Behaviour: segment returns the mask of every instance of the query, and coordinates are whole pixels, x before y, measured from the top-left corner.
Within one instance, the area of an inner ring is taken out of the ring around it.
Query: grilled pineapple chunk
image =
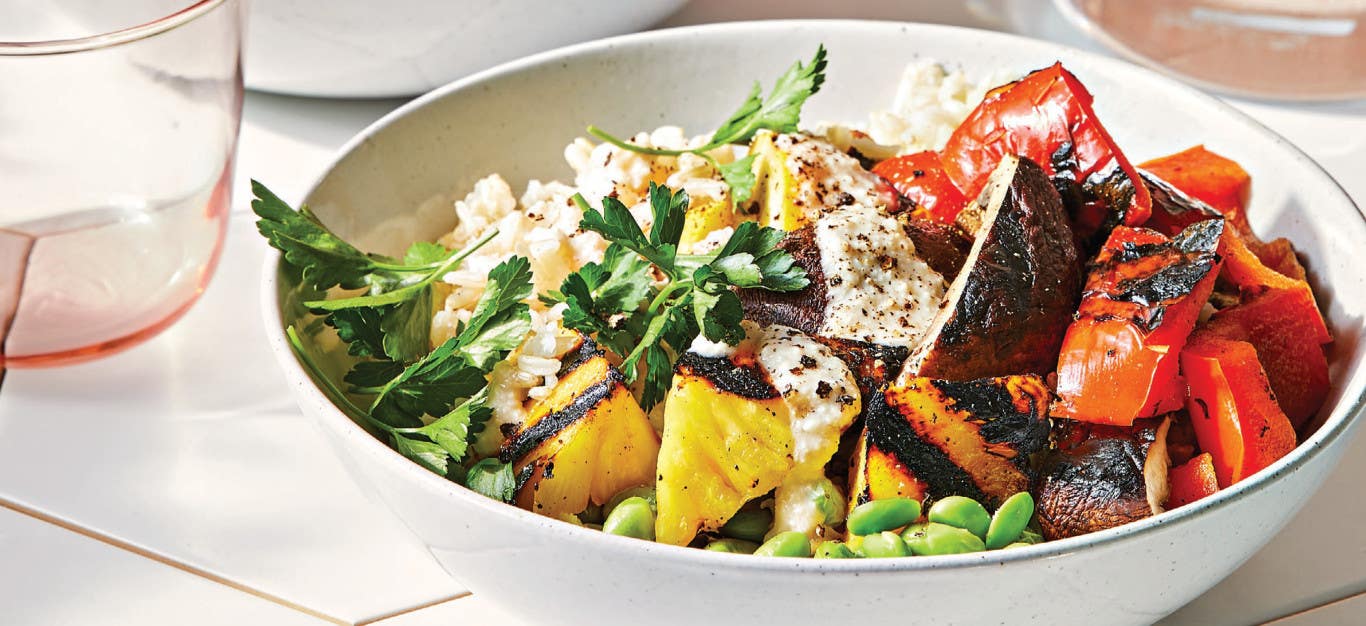
[[[694,196],[685,216],[683,229],[678,246],[679,250],[687,251],[692,249],[693,245],[704,239],[713,232],[728,227],[733,228],[748,219],[734,208],[729,195],[725,197],[719,198],[707,196]]]
[[[601,505],[622,489],[652,484],[659,439],[645,414],[630,393],[620,372],[589,342],[564,369],[559,380],[546,397],[537,403],[517,432],[506,441],[499,455],[504,462],[514,462],[519,481],[515,502],[518,506],[549,517],[579,514],[590,502]]]
[[[958,382],[918,378],[895,384],[870,398],[863,438],[851,467],[850,507],[869,500],[896,496],[940,498],[951,495],[967,495],[993,507],[1014,493],[1029,489],[1031,477],[1030,458],[1048,447],[1047,410],[1051,395],[1041,378],[1033,374]]]
[[[656,541],[686,546],[700,530],[716,531],[748,501],[777,487],[792,466],[793,438],[790,428],[791,417],[788,407],[750,353],[727,358],[709,358],[688,351],[677,360],[673,384],[666,401],[663,440],[658,459]]]
[[[788,231],[797,230],[812,223],[825,211],[859,202],[873,206],[894,207],[899,205],[896,192],[878,176],[864,169],[858,159],[840,150],[826,141],[802,134],[780,134],[764,131],[757,134],[751,144],[750,153],[756,155],[756,185],[754,200],[757,204],[760,224]]]

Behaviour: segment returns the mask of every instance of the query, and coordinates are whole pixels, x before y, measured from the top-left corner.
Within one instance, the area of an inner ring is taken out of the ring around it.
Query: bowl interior
[[[530,179],[573,181],[562,150],[591,123],[623,135],[669,123],[694,134],[706,133],[736,106],[754,79],[771,80],[796,59],[806,60],[822,42],[831,52],[827,84],[807,105],[803,118],[807,125],[822,120],[864,122],[871,111],[890,107],[901,69],[912,60],[927,56],[979,76],[1002,70],[1022,74],[1061,59],[1094,94],[1096,113],[1135,163],[1199,144],[1239,161],[1253,176],[1253,197],[1248,213],[1256,231],[1265,238],[1288,237],[1302,254],[1335,337],[1330,358],[1333,390],[1318,420],[1325,426],[1279,464],[1189,510],[1218,504],[1302,460],[1329,439],[1341,435],[1359,411],[1366,380],[1360,343],[1366,300],[1366,222],[1348,197],[1319,167],[1284,140],[1217,100],[1136,66],[1043,42],[960,28],[874,22],[790,21],[709,26],[623,37],[545,53],[491,70],[435,91],[383,119],[353,141],[307,197],[307,204],[338,233],[375,252],[396,253],[413,240],[433,238],[454,225],[450,200],[461,197],[477,179],[500,172],[518,193]],[[297,305],[297,280],[281,273],[277,287],[283,324],[297,323],[304,313]],[[347,364],[336,342],[321,338],[308,346],[327,369],[340,372]],[[393,453],[394,463],[409,462]]]

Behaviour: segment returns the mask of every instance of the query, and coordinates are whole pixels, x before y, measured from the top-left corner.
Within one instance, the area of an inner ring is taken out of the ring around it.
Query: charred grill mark
[[[823,322],[827,293],[826,277],[821,268],[820,253],[815,241],[815,230],[809,226],[787,234],[777,247],[791,254],[796,264],[807,272],[809,284],[806,288],[791,292],[778,292],[761,289],[737,289],[746,318],[764,325],[779,324],[789,326],[811,335],[818,332]]]
[[[814,336],[812,337],[832,350],[833,354],[844,361],[854,375],[862,395],[866,397],[893,378],[909,355],[909,349],[901,346],[887,346],[854,340]]]
[[[1083,184],[1084,191],[1094,199],[1105,204],[1107,210],[1098,230],[1091,238],[1090,244],[1099,245],[1113,228],[1124,222],[1129,208],[1133,204],[1136,192],[1133,182],[1119,165],[1117,161],[1112,161],[1110,168],[1093,173]]]
[[[898,409],[887,402],[884,392],[876,391],[869,397],[866,421],[868,444],[888,453],[898,460],[919,480],[924,482],[935,497],[951,495],[962,495],[986,502],[986,497],[968,472],[956,464],[943,450],[924,440],[917,434]]]
[[[1196,222],[1221,219],[1223,215],[1208,205],[1181,192],[1163,180],[1144,170],[1138,170],[1140,177],[1150,192],[1153,207],[1151,225],[1165,234],[1171,235]]]
[[[964,382],[934,381],[933,386],[946,398],[948,406],[968,416],[970,420],[979,423],[979,433],[988,444],[1004,444],[1017,453],[1013,460],[1022,470],[1028,468],[1030,456],[1048,448],[1049,422],[1040,407],[1048,407],[1049,391],[1037,377],[1030,376],[1017,385],[1011,385],[1011,378],[982,379]]]
[[[606,355],[603,351],[599,350],[595,342],[590,338],[580,333],[578,346],[572,349],[564,360],[560,369],[557,374],[557,378],[564,378],[582,364],[595,357]]]
[[[781,395],[772,384],[767,375],[757,364],[745,365],[736,364],[729,359],[705,357],[692,352],[685,352],[678,358],[677,367],[681,374],[684,369],[708,381],[720,391],[749,399],[762,400],[777,398]]]
[[[1116,292],[1112,297],[1119,300],[1128,301],[1146,307],[1150,307],[1178,299],[1190,293],[1198,282],[1206,276],[1214,267],[1214,257],[1205,257],[1181,264],[1165,267],[1153,274],[1139,278],[1120,281],[1116,286]]]
[[[624,377],[614,368],[610,368],[606,378],[591,385],[582,391],[563,409],[549,413],[517,434],[505,444],[499,455],[500,460],[506,463],[514,462],[535,450],[540,444],[553,437],[589,413],[595,406],[609,398],[618,387],[624,385]]]
[[[1090,317],[1125,319],[1149,333],[1161,325],[1167,307],[1191,293],[1199,282],[1207,277],[1220,261],[1216,250],[1225,225],[1221,218],[1191,224],[1170,240],[1158,243],[1124,243],[1117,249],[1107,248],[1097,257],[1085,290],[1085,297],[1098,297],[1133,307],[1103,312],[1093,310],[1087,313]]]

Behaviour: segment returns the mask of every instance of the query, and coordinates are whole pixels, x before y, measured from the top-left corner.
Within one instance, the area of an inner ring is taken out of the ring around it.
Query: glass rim
[[[66,54],[107,48],[142,40],[176,28],[193,21],[229,0],[197,0],[188,6],[162,17],[140,24],[103,33],[74,38],[13,42],[0,40],[0,56],[32,56]]]

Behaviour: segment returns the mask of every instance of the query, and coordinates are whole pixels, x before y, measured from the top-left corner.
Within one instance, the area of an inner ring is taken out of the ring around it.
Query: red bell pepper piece
[[[1057,368],[1057,400],[1051,412],[1053,416],[1105,424],[1128,425],[1138,418],[1149,417],[1181,408],[1186,390],[1179,377],[1178,355],[1214,287],[1220,261],[1216,252],[1224,224],[1220,218],[1192,225],[1171,239],[1153,230],[1117,227],[1111,233],[1091,269],[1078,313],[1065,334]]]
[[[1329,390],[1328,364],[1322,345],[1327,338],[1322,321],[1307,289],[1286,289],[1272,288],[1236,306],[1219,311],[1211,321],[1212,325],[1235,325],[1254,347],[1281,408],[1297,430],[1301,427],[1322,407]]]
[[[1074,214],[1074,230],[1089,238],[1117,224],[1137,226],[1147,222],[1151,209],[1151,198],[1136,171],[1098,120],[1092,108],[1093,97],[1076,78],[1059,63],[989,92],[981,103],[952,134],[941,154],[944,171],[967,198],[976,198],[1004,154],[1015,154],[1031,159],[1043,167],[1063,193],[1064,201]]]
[[[1215,333],[1199,330],[1192,334],[1180,357],[1182,372],[1189,386],[1187,407],[1201,450],[1210,453],[1220,487],[1227,487],[1268,466],[1292,450],[1296,444],[1296,433],[1290,421],[1277,403],[1255,349],[1250,343],[1227,339]]]
[[[1219,252],[1226,258],[1220,278],[1235,287],[1241,295],[1243,301],[1247,302],[1270,290],[1283,290],[1299,292],[1295,299],[1284,301],[1283,305],[1296,307],[1295,318],[1304,320],[1312,338],[1320,344],[1331,342],[1331,338],[1326,323],[1319,310],[1312,290],[1305,280],[1282,274],[1263,263],[1243,239],[1230,232],[1226,232]],[[1290,269],[1296,273],[1303,272],[1297,262]],[[1282,259],[1279,263],[1283,265],[1287,262]]]
[[[1169,494],[1165,507],[1169,510],[1191,503],[1217,492],[1219,488],[1211,453],[1202,453],[1183,464],[1172,468],[1168,471],[1169,487]]]
[[[1237,162],[1207,150],[1202,144],[1180,152],[1148,161],[1137,166],[1219,211],[1237,231],[1243,234],[1251,234],[1245,215],[1246,204],[1250,191],[1250,176]]]
[[[916,214],[946,224],[951,224],[968,201],[943,170],[939,154],[932,151],[923,152],[886,159],[873,167],[872,171],[888,181],[904,197],[916,204]]]

